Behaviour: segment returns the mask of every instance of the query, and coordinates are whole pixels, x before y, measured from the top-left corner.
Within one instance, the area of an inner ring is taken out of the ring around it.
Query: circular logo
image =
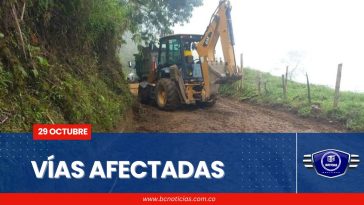
[[[326,152],[321,158],[321,164],[322,166],[326,171],[333,172],[339,169],[341,164],[341,157],[337,153],[333,151],[328,151],[330,152]]]

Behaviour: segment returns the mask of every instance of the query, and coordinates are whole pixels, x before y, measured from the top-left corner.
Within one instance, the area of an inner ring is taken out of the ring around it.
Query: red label
[[[54,125],[48,124],[36,124],[34,125],[33,126],[33,140],[91,140],[91,125],[87,124],[52,124]]]
[[[26,205],[30,204],[39,205],[43,205],[86,204],[94,205],[92,204],[119,205],[121,204],[126,205],[157,205],[161,204],[192,205],[198,204],[205,205],[230,205],[234,204],[255,205],[306,205],[310,204],[351,205],[363,205],[364,194],[189,194],[185,193],[181,194],[49,194],[8,194],[0,194],[0,201],[2,205]]]

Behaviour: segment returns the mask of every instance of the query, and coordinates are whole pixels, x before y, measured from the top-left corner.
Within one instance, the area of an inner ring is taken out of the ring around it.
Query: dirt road
[[[229,99],[220,98],[214,107],[208,108],[189,107],[171,112],[162,111],[153,106],[141,105],[141,109],[139,109],[139,113],[135,115],[134,130],[141,132],[338,132],[344,130],[339,125],[313,119],[306,119],[298,117],[294,114],[254,105]]]

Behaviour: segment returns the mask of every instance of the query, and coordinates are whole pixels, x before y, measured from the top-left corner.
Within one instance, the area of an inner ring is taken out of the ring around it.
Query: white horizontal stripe
[[[310,159],[304,159],[303,162],[312,162],[312,160]]]
[[[358,163],[361,161],[358,159],[351,159],[350,162],[356,163],[354,162]]]

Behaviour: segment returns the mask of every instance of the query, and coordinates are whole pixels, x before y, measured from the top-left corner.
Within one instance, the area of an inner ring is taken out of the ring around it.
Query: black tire
[[[158,83],[157,83],[155,96],[157,105],[159,109],[166,110],[173,110],[177,109],[180,104],[180,102],[178,90],[176,83],[170,79],[160,79]]]
[[[148,86],[144,88],[141,86],[139,86],[138,91],[138,99],[140,103],[145,104],[149,104],[150,102],[150,88]]]

